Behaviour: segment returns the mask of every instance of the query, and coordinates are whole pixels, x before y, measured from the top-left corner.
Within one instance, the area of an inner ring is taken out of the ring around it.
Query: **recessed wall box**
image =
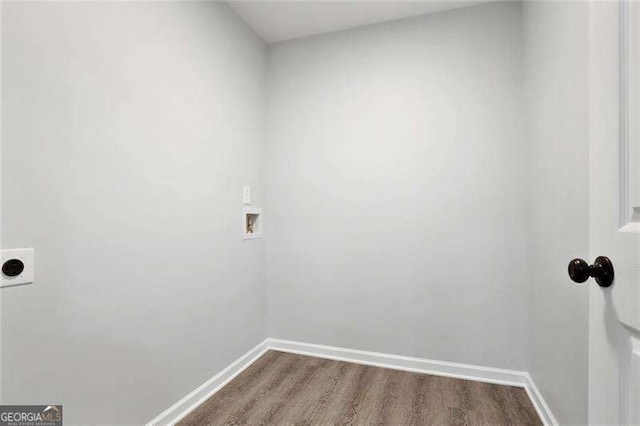
[[[261,209],[255,208],[243,208],[243,234],[245,240],[249,239],[253,239],[262,238],[262,216]]]

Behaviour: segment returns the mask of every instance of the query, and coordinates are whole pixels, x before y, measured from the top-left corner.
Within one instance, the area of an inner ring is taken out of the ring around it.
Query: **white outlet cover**
[[[4,264],[7,261],[13,259],[20,259],[24,264],[24,270],[20,275],[13,277],[6,276],[0,272],[1,278],[0,283],[0,287],[6,287],[26,284],[30,284],[34,282],[34,256],[32,248],[27,248],[23,249],[16,249],[0,250],[1,261],[0,264]]]
[[[250,186],[243,186],[243,203],[246,205],[250,205],[251,203],[251,191]]]

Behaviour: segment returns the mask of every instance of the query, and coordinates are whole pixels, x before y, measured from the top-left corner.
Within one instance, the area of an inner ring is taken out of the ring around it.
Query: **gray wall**
[[[37,270],[36,285],[2,290],[3,404],[63,404],[67,424],[138,423],[150,420],[266,337],[266,293],[263,240],[243,241],[241,232],[242,184],[251,184],[256,205],[264,204],[263,165],[265,47],[224,3],[183,2],[179,3],[3,3],[2,20],[2,144],[2,213],[3,247],[35,247]]]
[[[505,368],[526,369],[526,208],[526,163],[521,111],[521,5],[517,3],[494,3],[270,45],[268,63],[268,217],[267,272],[269,292],[269,333],[272,337]]]
[[[261,41],[222,3],[2,3],[2,247],[35,247],[38,277],[36,285],[2,291],[2,403],[62,403],[68,423],[138,423],[149,420],[267,336],[529,371],[558,419],[564,423],[585,423],[587,390],[587,290],[566,279],[566,262],[573,257],[588,257],[587,5],[559,2],[494,3],[272,45],[269,49],[267,85],[265,79],[266,51]],[[265,240],[241,241],[241,186],[252,184],[255,206],[266,205]],[[270,150],[264,151],[265,118]],[[264,242],[268,249],[265,281]]]
[[[529,139],[530,180],[528,205],[530,213],[530,308],[529,371],[559,422],[565,424],[586,424],[587,418],[588,285],[578,286],[568,279],[566,268],[569,260],[576,257],[589,259],[589,195],[588,46],[588,2],[525,2],[523,8],[525,67],[525,115],[527,119],[526,135]]]

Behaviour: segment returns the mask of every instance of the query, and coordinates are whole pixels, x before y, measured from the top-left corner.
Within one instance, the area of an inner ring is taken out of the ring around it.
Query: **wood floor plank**
[[[538,425],[542,424],[524,389],[520,388],[394,370],[274,351],[268,352],[182,420],[178,425],[326,425],[330,424],[379,425],[515,425]]]

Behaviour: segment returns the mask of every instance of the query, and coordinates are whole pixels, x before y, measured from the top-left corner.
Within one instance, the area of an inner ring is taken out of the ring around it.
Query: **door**
[[[635,2],[627,3],[592,1],[589,9],[590,151],[590,261],[603,254],[612,260],[614,277],[611,287],[602,287],[590,279],[589,362],[589,424],[640,424],[640,61],[640,4]]]

